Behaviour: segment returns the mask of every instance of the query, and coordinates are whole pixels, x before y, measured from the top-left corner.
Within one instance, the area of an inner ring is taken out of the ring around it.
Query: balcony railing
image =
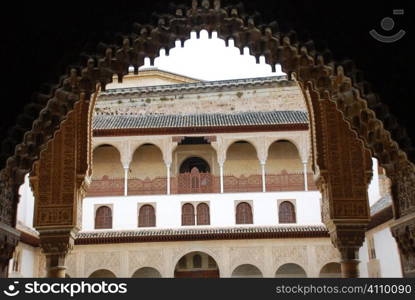
[[[220,177],[207,173],[192,172],[180,174],[170,178],[171,194],[220,193]],[[266,192],[291,191],[305,191],[303,173],[289,173],[283,170],[280,174],[266,174]],[[167,194],[167,177],[158,177],[153,179],[148,178],[144,179],[132,178],[128,179],[128,195],[162,195]],[[223,179],[225,193],[262,192],[262,175],[257,175],[241,176],[225,175]],[[117,178],[112,179],[105,176],[98,180],[94,179],[88,189],[87,196],[91,197],[110,196],[124,196],[125,180]],[[312,173],[307,173],[308,190],[317,190]]]

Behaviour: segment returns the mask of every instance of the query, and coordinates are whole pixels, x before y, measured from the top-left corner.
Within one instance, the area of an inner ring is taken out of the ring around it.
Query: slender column
[[[340,253],[341,257],[341,270],[343,278],[359,278],[359,249],[363,244],[365,238],[366,224],[338,224],[330,223],[328,227],[332,242],[338,249]]]
[[[166,164],[167,180],[167,195],[170,195],[171,193],[171,183],[170,174],[171,168],[171,164]]]
[[[128,196],[128,180],[129,166],[125,167],[124,165],[124,196]]]
[[[65,263],[67,254],[72,250],[74,243],[76,232],[79,231],[75,228],[63,228],[59,229],[38,229],[41,247],[46,257],[46,268],[48,278],[65,278],[66,272],[66,268]]]
[[[308,185],[307,170],[307,161],[303,161],[303,165],[304,179],[304,190],[307,191],[308,191]]]
[[[350,248],[339,249],[341,254],[341,267],[342,277],[345,278],[359,278],[359,274],[360,275],[358,266],[359,264],[358,254],[359,248],[355,247],[357,248],[350,247]]]
[[[266,178],[265,169],[266,161],[262,161],[260,162],[261,166],[262,180],[262,192],[266,192]]]
[[[223,176],[224,170],[224,164],[222,163],[223,164],[219,164],[220,170],[220,193],[224,193],[224,174]]]

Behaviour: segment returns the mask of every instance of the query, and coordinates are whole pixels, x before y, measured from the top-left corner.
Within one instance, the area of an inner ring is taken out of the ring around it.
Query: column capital
[[[351,223],[353,224],[342,223],[340,224],[332,223],[327,226],[330,234],[331,240],[333,244],[339,251],[343,260],[358,259],[358,252],[360,247],[362,246],[365,239],[365,234],[367,226],[367,223]]]
[[[414,242],[415,238],[415,212],[406,216],[396,220],[391,226],[391,232],[397,243],[403,260],[402,265],[405,277],[415,277],[415,246]]]
[[[45,255],[65,255],[69,253],[72,249],[74,245],[75,236],[79,229],[75,227],[54,228],[52,229],[44,228],[36,228],[39,233],[40,245]]]
[[[74,227],[63,227],[59,228],[55,228],[51,229],[47,228],[42,228],[38,229],[40,241],[40,245],[42,250],[46,257],[47,277],[52,278],[65,278],[65,273],[66,267],[65,265],[66,257],[73,248],[76,234],[79,230],[78,228]]]
[[[12,257],[15,249],[20,239],[20,232],[13,228],[3,223],[0,223],[0,239],[1,243],[0,252],[0,278],[8,278],[8,269],[9,261]]]

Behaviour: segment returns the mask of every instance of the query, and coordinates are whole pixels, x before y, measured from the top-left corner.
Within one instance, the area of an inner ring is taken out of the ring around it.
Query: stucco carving
[[[122,253],[119,251],[103,251],[99,252],[85,252],[85,261],[84,270],[85,276],[88,276],[95,271],[101,269],[108,269],[119,277],[121,272],[121,257]]]
[[[232,247],[229,249],[230,257],[230,262],[231,270],[233,270],[240,265],[247,264],[251,264],[259,268],[264,275],[264,247]]]
[[[195,1],[185,15],[176,10],[176,15],[164,15],[158,26],[136,26],[135,31],[114,49],[108,47],[104,54],[89,59],[85,65],[71,69],[64,80],[47,95],[39,95],[40,100],[31,104],[40,115],[33,114],[31,109],[26,109],[22,119],[31,120],[10,130],[11,135],[3,141],[1,157],[1,183],[0,220],[13,228],[18,198],[14,190],[24,181],[24,175],[32,169],[33,163],[42,157],[41,150],[64,154],[65,158],[55,170],[53,179],[47,174],[41,174],[45,179],[45,186],[64,187],[51,193],[59,199],[60,204],[52,204],[40,189],[37,198],[41,198],[36,219],[39,225],[60,225],[73,224],[79,219],[68,211],[80,202],[69,200],[72,188],[67,185],[75,176],[77,184],[73,192],[77,193],[89,172],[78,172],[80,168],[85,168],[92,152],[83,138],[89,139],[90,122],[75,130],[72,126],[65,127],[65,123],[74,125],[91,119],[90,115],[86,118],[82,117],[73,121],[73,108],[84,103],[87,107],[98,82],[104,90],[106,85],[115,73],[121,81],[131,65],[137,70],[147,55],[153,62],[160,48],[171,49],[176,39],[183,41],[189,37],[192,30],[206,29],[210,32],[217,29],[219,37],[227,41],[232,37],[240,50],[248,46],[255,58],[264,55],[267,63],[274,67],[276,63],[281,63],[284,72],[294,76],[299,82],[313,86],[317,95],[324,101],[334,101],[341,115],[364,144],[380,162],[392,179],[397,218],[413,213],[414,167],[412,163],[414,156],[413,148],[406,133],[370,90],[365,90],[365,83],[358,75],[356,67],[350,62],[343,63],[343,67],[332,61],[324,61],[323,56],[316,53],[313,43],[296,40],[295,35],[279,32],[278,27],[265,24],[257,26],[236,7],[220,9],[218,3],[213,10],[206,5],[201,6]],[[355,196],[363,191],[361,176],[361,169],[346,172],[346,177],[338,178],[339,174],[334,170],[333,177],[325,180],[326,188],[333,191],[322,193],[327,196],[336,195]],[[353,218],[367,218],[367,207],[363,200],[354,202],[355,206],[349,211],[350,202],[334,198],[326,212],[347,219],[350,212]],[[330,153],[321,148],[314,152],[321,172],[333,158],[325,160]],[[85,132],[78,147],[74,152],[82,155],[77,157],[67,150],[74,147],[61,147],[67,142],[70,146],[73,135]],[[331,132],[330,127],[322,130],[316,129],[317,141]],[[357,150],[350,148],[349,156],[355,161]],[[334,108],[330,108],[331,112],[327,113],[328,121],[333,116]],[[313,105],[314,110],[321,104],[317,101]],[[45,157],[42,163],[49,164],[50,160]],[[77,167],[73,167],[73,159],[79,163]],[[92,110],[84,107],[77,112]],[[322,121],[317,116],[315,126]],[[341,165],[336,165],[338,173]],[[54,146],[50,147],[52,137]],[[415,223],[413,218],[407,222]],[[41,168],[50,171],[50,167]],[[343,189],[351,186],[350,190]]]
[[[273,263],[273,267],[277,270],[281,266],[287,263],[295,263],[299,265],[306,270],[308,269],[308,261],[307,246],[297,246],[294,245],[290,246],[285,246],[273,247],[272,249]]]
[[[129,272],[130,276],[137,270],[143,267],[152,267],[158,270],[163,270],[164,264],[164,260],[163,262],[164,256],[163,249],[150,249],[152,250],[147,250],[129,251],[128,254],[129,268]]]

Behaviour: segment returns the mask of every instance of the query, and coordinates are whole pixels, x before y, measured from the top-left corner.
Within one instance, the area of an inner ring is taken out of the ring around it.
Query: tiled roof
[[[172,115],[95,115],[93,122],[93,129],[120,129],[143,128],[174,128],[197,127],[249,126],[262,125],[302,124],[307,124],[308,120],[307,113],[302,111],[274,111],[270,112],[246,112],[231,114],[225,114],[221,113],[213,114]]]
[[[190,90],[202,88],[217,88],[235,86],[255,85],[259,84],[262,85],[270,83],[279,82],[288,82],[287,76],[283,75],[281,76],[262,77],[256,78],[236,79],[230,80],[208,81],[204,81],[191,83],[164,85],[151,86],[137,87],[123,88],[109,89],[105,91],[100,92],[100,96],[119,95],[137,94],[141,94],[159,92],[170,92],[180,90]]]
[[[145,229],[126,231],[111,231],[79,232],[76,237],[76,244],[107,243],[145,242],[175,241],[186,240],[200,240],[223,239],[234,239],[277,238],[327,237],[328,233],[326,227],[322,225],[279,225],[275,226],[260,227],[256,226],[243,226],[223,228],[209,228],[205,227],[199,228],[167,229]]]

